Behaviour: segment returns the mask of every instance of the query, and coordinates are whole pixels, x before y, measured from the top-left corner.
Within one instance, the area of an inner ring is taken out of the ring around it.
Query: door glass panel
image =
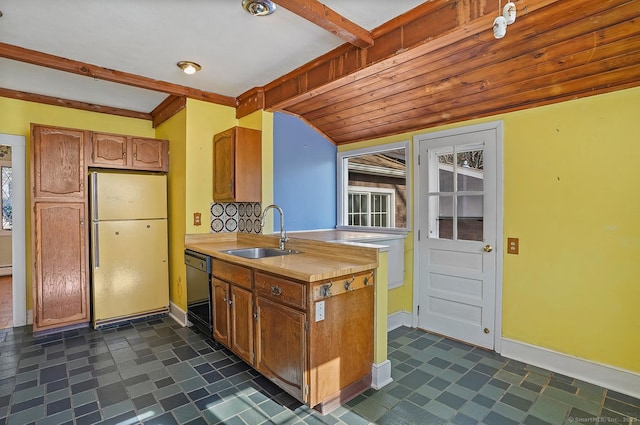
[[[430,154],[429,203],[430,221],[429,238],[475,241],[483,241],[483,235],[484,169],[483,158],[484,149],[478,144],[471,145],[444,147],[434,151]]]
[[[454,192],[453,179],[453,170],[454,172],[453,161],[454,155],[452,147],[448,150],[436,155],[436,160],[438,172],[438,179],[430,179],[430,185],[429,192]]]
[[[450,239],[454,239],[454,219],[453,215],[454,209],[454,200],[453,196],[447,195],[437,195],[435,196],[430,196],[430,205],[435,209],[435,220],[431,220],[431,224],[429,232],[430,238]]]
[[[483,149],[475,150],[457,153],[457,191],[483,191]]]
[[[484,213],[483,208],[484,197],[481,195],[457,196],[457,240],[483,241],[483,217]]]

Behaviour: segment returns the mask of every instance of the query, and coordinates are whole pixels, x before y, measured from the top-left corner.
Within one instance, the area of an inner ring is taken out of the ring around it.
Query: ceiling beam
[[[146,120],[153,120],[152,114],[147,113],[101,105],[65,99],[43,95],[2,88],[0,88],[0,97],[4,97],[50,105],[70,108],[87,111],[101,113]]]
[[[356,47],[363,48],[371,47],[374,43],[373,39],[370,32],[344,17],[316,0],[278,0],[276,5],[281,6],[299,16],[323,28]]]
[[[0,57],[67,72],[107,81],[178,96],[186,96],[190,98],[232,107],[236,107],[237,103],[235,98],[221,95],[167,82],[156,80],[141,76],[68,59],[0,42]]]

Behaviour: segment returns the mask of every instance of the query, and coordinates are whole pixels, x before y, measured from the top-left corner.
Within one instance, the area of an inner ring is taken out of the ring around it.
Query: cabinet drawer
[[[252,288],[252,273],[251,269],[241,266],[214,259],[212,262],[212,272],[214,276],[231,283],[250,289]]]
[[[255,286],[257,294],[272,299],[299,309],[305,309],[306,305],[306,285],[275,276],[266,274],[260,272],[256,272],[255,277]]]

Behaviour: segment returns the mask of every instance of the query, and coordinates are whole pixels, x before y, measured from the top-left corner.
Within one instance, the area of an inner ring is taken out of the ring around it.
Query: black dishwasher
[[[184,259],[186,266],[187,294],[187,316],[190,323],[208,336],[212,338],[212,317],[211,294],[211,257],[200,253],[189,250],[185,250],[184,255]]]

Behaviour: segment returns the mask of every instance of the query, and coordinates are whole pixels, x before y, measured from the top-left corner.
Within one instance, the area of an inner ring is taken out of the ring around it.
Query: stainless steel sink
[[[251,248],[245,248],[228,250],[222,251],[224,253],[250,259],[257,259],[269,257],[282,256],[301,253],[300,251],[284,249],[284,250],[274,247],[255,247]]]

